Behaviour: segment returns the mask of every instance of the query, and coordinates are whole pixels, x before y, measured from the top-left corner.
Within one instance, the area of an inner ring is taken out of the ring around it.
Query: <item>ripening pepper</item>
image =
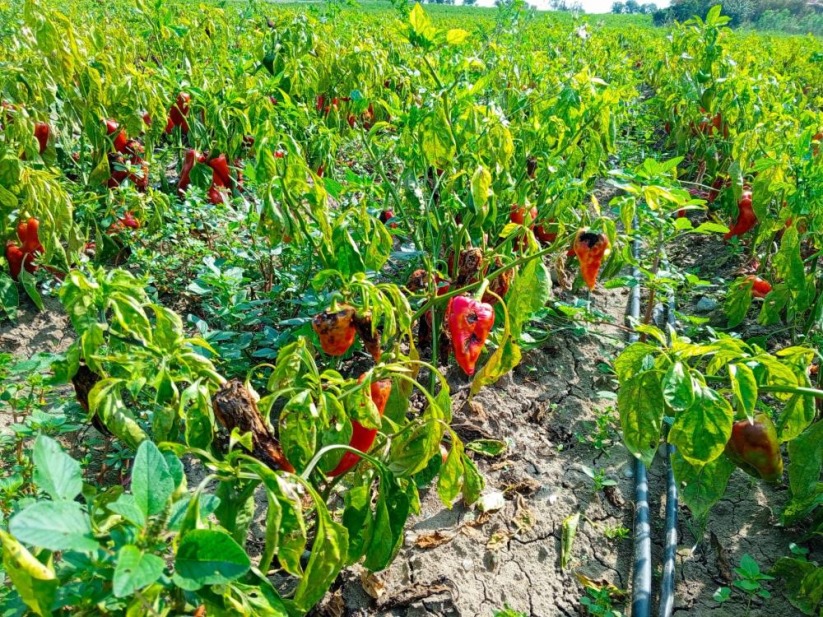
[[[605,234],[598,234],[582,229],[578,231],[573,244],[573,250],[580,263],[581,275],[584,281],[591,290],[595,287],[597,280],[597,276],[603,259],[608,253],[610,249],[610,243]]]
[[[121,153],[125,152],[129,140],[125,129],[120,129],[118,123],[112,119],[107,119],[105,122],[107,134],[109,136],[116,135],[113,139],[113,146],[115,151]]]
[[[320,341],[321,347],[325,353],[331,356],[342,356],[353,344],[356,333],[354,322],[356,311],[351,305],[342,304],[318,314],[313,318],[312,326]]]
[[[772,285],[766,280],[754,275],[746,276],[746,281],[751,283],[752,289],[752,293],[755,298],[764,298],[772,289]]]
[[[15,280],[18,280],[23,266],[25,255],[19,246],[15,243],[11,241],[7,243],[5,254],[7,260],[9,264],[9,269],[11,277]]]
[[[377,433],[377,429],[369,429],[364,427],[356,420],[352,420],[352,434],[349,445],[363,452],[367,452],[371,448]],[[383,380],[370,383],[370,397],[377,408],[380,416],[383,416],[391,392],[392,384],[391,380]],[[350,469],[360,460],[360,456],[352,452],[346,451],[338,464],[328,475],[333,477],[341,475]],[[361,375],[357,383],[363,383],[366,375]]]
[[[19,223],[17,227],[17,233],[23,253],[39,253],[43,251],[43,247],[39,239],[39,222],[36,218],[30,217],[27,221]]]
[[[39,144],[39,153],[43,154],[47,148],[50,134],[50,128],[48,124],[43,122],[35,122],[34,135]]]
[[[21,221],[17,227],[18,242],[11,241],[7,243],[5,255],[9,264],[10,274],[14,280],[18,280],[21,271],[24,266],[27,272],[32,273],[36,271],[37,267],[34,262],[36,256],[43,253],[44,249],[39,239],[39,221],[32,217],[25,221]]]
[[[779,447],[779,443],[775,426],[771,419],[765,414],[761,413],[756,415],[752,422],[748,419],[741,420],[734,423],[731,436],[725,448],[725,453],[732,462],[746,473],[760,479],[771,482],[777,482],[783,475],[783,462]]]
[[[556,240],[558,227],[554,219],[550,219],[549,221],[535,226],[534,231],[535,236],[541,243],[550,244]]]
[[[494,323],[495,315],[493,306],[465,295],[454,297],[449,301],[446,318],[452,342],[457,363],[467,375],[472,376],[475,371],[475,365]]]
[[[510,218],[510,222],[521,225],[525,225],[526,221],[527,211],[525,206],[520,206],[516,204],[511,205]],[[533,206],[529,209],[528,213],[530,221],[529,220],[529,225],[531,228],[538,215],[537,208]]]
[[[182,196],[190,185],[191,179],[190,174],[196,163],[206,163],[206,156],[194,149],[188,149],[185,154],[184,161],[178,183],[178,191]]]
[[[189,126],[186,118],[189,112],[191,96],[187,93],[181,92],[178,96],[173,106],[171,107],[165,131],[167,134],[172,132],[173,128],[179,126],[184,134],[188,133]]]
[[[735,236],[741,236],[753,228],[757,223],[757,219],[752,207],[752,194],[750,190],[744,190],[738,205],[738,217],[736,222],[724,236],[727,240]]]

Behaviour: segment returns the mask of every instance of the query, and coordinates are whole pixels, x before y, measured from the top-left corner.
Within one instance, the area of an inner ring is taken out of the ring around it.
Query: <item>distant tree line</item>
[[[723,8],[722,12],[731,18],[731,27],[748,26],[764,29],[786,30],[791,32],[823,34],[823,3],[814,1],[800,0],[673,0],[670,7],[653,12],[653,20],[656,25],[662,25],[673,22],[683,22],[694,16],[704,18],[710,8],[720,3]],[[613,12],[617,12],[614,7],[622,3],[618,2],[613,7]],[[626,5],[634,0],[627,0]]]
[[[641,4],[635,0],[628,0],[625,2],[617,1],[612,4],[612,13],[617,14],[653,14],[659,10],[656,4],[652,3]]]

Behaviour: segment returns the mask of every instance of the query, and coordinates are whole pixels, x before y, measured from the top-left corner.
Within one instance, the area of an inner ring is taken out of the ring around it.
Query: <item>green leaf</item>
[[[21,284],[29,297],[35,305],[40,311],[43,311],[45,307],[41,296],[36,286],[36,278],[26,270],[24,269],[20,271],[19,279]]]
[[[316,533],[312,547],[312,551],[304,574],[299,583],[293,597],[294,605],[302,612],[307,612],[321,600],[343,567],[347,553],[348,536],[346,528],[332,519],[322,499],[310,488],[316,509]]]
[[[709,388],[703,387],[695,392],[696,396],[694,403],[690,408],[677,414],[669,434],[669,441],[678,448],[679,454],[692,464],[703,464],[713,460],[722,454],[730,437],[735,414],[726,400]]]
[[[410,510],[410,503],[409,496],[400,482],[396,478],[386,475],[381,477],[380,489],[376,506],[376,513],[374,523],[370,530],[368,541],[368,546],[365,552],[364,567],[372,571],[378,571],[387,567],[394,558],[402,544],[405,526]]]
[[[671,458],[672,469],[680,490],[679,494],[683,504],[689,508],[696,519],[703,520],[713,505],[723,498],[729,478],[735,469],[734,465],[726,456],[721,456],[704,465],[694,465],[690,463],[676,451]]]
[[[624,349],[614,363],[614,368],[621,383],[630,379],[642,371],[653,362],[654,358],[659,353],[660,349],[650,344],[639,342],[635,342]]]
[[[786,523],[790,523],[802,517],[810,510],[823,494],[820,483],[821,471],[823,467],[823,421],[818,421],[812,425],[788,444],[787,448],[789,457],[788,476],[792,496],[792,500],[783,513],[783,518]]]
[[[628,450],[636,457],[640,458],[649,467],[657,450],[660,439],[665,403],[661,387],[661,374],[657,371],[647,371],[635,375],[626,381],[621,380],[618,396],[618,407],[623,434],[623,438]]]
[[[11,321],[17,319],[17,314],[19,303],[19,296],[16,284],[11,277],[4,273],[0,273],[0,308]]]
[[[286,458],[299,473],[303,470],[315,453],[317,440],[318,410],[311,397],[309,391],[303,390],[289,400],[281,411],[279,426],[281,444]]]
[[[113,502],[106,506],[110,511],[121,516],[138,527],[143,527],[146,522],[146,518],[142,509],[136,504],[134,496],[130,494],[122,494]]]
[[[425,468],[432,456],[439,453],[439,447],[443,433],[442,423],[438,420],[417,420],[408,424],[391,442],[389,468],[396,476],[403,477],[412,476]]]
[[[139,446],[134,462],[132,473],[131,488],[136,504],[147,518],[159,514],[164,511],[175,488],[175,484],[167,463],[162,453],[153,442],[146,440]]]
[[[662,385],[664,398],[667,404],[675,411],[682,411],[688,408],[693,404],[695,397],[692,378],[688,369],[683,363],[678,361],[671,365],[663,378]]]
[[[520,341],[523,326],[527,323],[531,316],[544,307],[551,297],[551,277],[544,263],[539,259],[533,259],[526,264],[517,274],[512,284],[507,303],[507,308],[510,316],[512,337],[515,341]]]
[[[433,42],[437,32],[436,28],[434,27],[420,4],[416,3],[409,14],[409,22],[411,29],[412,39],[412,43],[426,47]]]
[[[446,168],[452,161],[456,153],[456,147],[446,114],[442,106],[438,106],[434,112],[427,117],[423,124],[421,139],[421,144],[424,155],[428,163],[440,169]]]
[[[778,417],[777,428],[778,436],[781,443],[793,440],[799,435],[811,424],[815,417],[816,411],[814,397],[807,395],[796,394],[791,397]]]
[[[738,407],[741,410],[749,417],[753,417],[758,396],[758,389],[756,377],[750,367],[742,363],[728,364],[728,371],[733,394]]]
[[[521,362],[521,350],[511,335],[509,314],[505,304],[501,303],[504,314],[504,329],[499,346],[480,370],[475,374],[470,391],[470,396],[477,394],[483,387],[495,383],[499,378],[508,373]]]
[[[175,559],[175,572],[174,579],[185,589],[194,591],[206,585],[220,585],[236,580],[250,571],[251,561],[241,546],[226,533],[218,530],[198,529],[190,532],[182,538]]]
[[[163,573],[165,562],[158,556],[148,553],[133,545],[124,545],[118,553],[112,581],[112,590],[115,597],[122,598],[130,596],[135,592],[155,582]]]
[[[472,176],[470,188],[473,202],[476,209],[482,209],[487,203],[489,198],[492,181],[491,175],[487,169],[481,165],[479,165]]]
[[[124,381],[116,378],[103,378],[92,389],[89,394],[89,401],[90,413],[98,415],[104,424],[113,434],[124,442],[131,448],[136,450],[141,442],[147,439],[147,436],[130,412],[123,403],[120,391]],[[90,358],[84,348],[84,358],[91,368]]]
[[[65,453],[57,442],[51,438],[41,434],[36,439],[32,454],[32,460],[34,464],[34,481],[37,486],[48,494],[55,501],[63,500],[72,501],[82,492],[82,474],[80,464]]]
[[[491,458],[499,456],[506,452],[508,446],[506,442],[500,440],[490,439],[479,439],[466,444],[466,449],[476,452],[484,456]]]
[[[465,455],[463,457],[464,471],[463,492],[465,504],[470,505],[474,503],[480,498],[483,489],[485,485],[485,481],[483,477],[480,473],[474,461]]]
[[[0,529],[0,542],[2,546],[2,564],[4,569],[20,598],[33,613],[41,617],[48,617],[52,615],[51,607],[55,599],[59,584],[53,568],[40,562],[22,545],[12,536]]]
[[[452,504],[460,492],[462,484],[463,468],[463,460],[464,451],[462,443],[455,438],[445,462],[442,466],[439,474],[437,490],[442,503],[451,510]]]
[[[564,519],[562,526],[561,551],[561,569],[566,570],[571,559],[574,540],[579,526],[580,514],[578,511]]]
[[[365,551],[367,544],[367,540],[371,535],[371,528],[374,522],[371,511],[371,487],[367,484],[361,484],[350,489],[344,494],[345,506],[341,520],[348,532],[348,550],[346,564],[350,565],[358,561]]]
[[[745,283],[745,278],[732,284],[728,292],[724,306],[724,310],[728,320],[728,328],[734,328],[743,322],[753,301],[752,286]]]
[[[457,28],[448,30],[446,34],[446,42],[451,45],[458,45],[462,43],[470,37],[469,33],[465,30]]]
[[[93,538],[90,521],[80,504],[72,501],[63,501],[59,502],[37,502],[27,507],[12,517],[9,523],[9,530],[20,542],[54,551],[72,551],[90,552],[99,549],[97,541]]]

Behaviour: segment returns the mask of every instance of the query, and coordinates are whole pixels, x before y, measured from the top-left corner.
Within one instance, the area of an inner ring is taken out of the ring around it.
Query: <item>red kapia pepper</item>
[[[764,298],[772,289],[772,285],[766,280],[754,275],[746,276],[746,281],[750,283],[752,287],[752,293],[755,298]]]
[[[190,107],[191,96],[187,93],[181,92],[178,96],[173,106],[171,107],[165,130],[165,134],[170,134],[175,127],[179,126],[184,134],[189,133],[189,126],[187,121],[187,117]]]
[[[493,326],[495,317],[494,309],[491,305],[475,299],[470,296],[456,296],[450,300],[447,309],[447,322],[457,363],[467,375],[472,376],[475,371],[475,366],[489,333]]]
[[[14,280],[18,280],[21,271],[24,267],[30,274],[38,270],[34,262],[36,256],[43,253],[43,247],[39,239],[39,221],[33,217],[25,221],[21,221],[17,227],[18,242],[8,241],[6,248],[6,257],[9,263],[10,274]]]
[[[610,243],[607,237],[603,234],[594,233],[587,230],[582,229],[578,231],[573,244],[573,250],[580,263],[581,275],[589,289],[593,289],[596,285],[598,273],[604,257],[610,251]]]
[[[746,419],[735,422],[732,429],[731,437],[726,446],[725,453],[732,462],[741,469],[754,477],[771,482],[777,482],[783,475],[783,462],[779,447],[779,443],[775,427],[771,419],[765,414],[761,413],[756,415],[752,421]]]
[[[39,144],[39,153],[43,154],[47,148],[50,134],[50,128],[48,124],[44,122],[35,122],[34,135]]]
[[[727,240],[735,236],[741,236],[753,228],[757,223],[757,219],[753,211],[752,204],[752,192],[749,190],[744,190],[738,205],[738,217],[736,222],[724,236]]]
[[[356,313],[354,307],[346,304],[331,308],[315,316],[312,322],[312,326],[320,341],[321,347],[326,354],[333,356],[342,356],[353,344],[356,333],[354,321]]]
[[[369,429],[364,427],[356,420],[352,420],[352,434],[349,445],[365,453],[371,448],[377,433],[377,429]],[[383,380],[370,383],[370,397],[377,408],[380,416],[383,416],[392,388],[392,380]],[[346,451],[339,463],[328,475],[333,476],[341,475],[350,469],[360,460],[360,456],[352,452]],[[366,375],[361,375],[357,383],[363,383]]]
[[[206,156],[194,149],[188,149],[185,154],[184,161],[178,183],[178,192],[182,195],[190,185],[191,179],[190,174],[196,163],[206,163]]]
[[[113,139],[113,145],[116,152],[123,153],[125,152],[129,141],[125,129],[120,129],[118,123],[112,119],[107,119],[105,122],[107,134],[109,136],[116,135]]]

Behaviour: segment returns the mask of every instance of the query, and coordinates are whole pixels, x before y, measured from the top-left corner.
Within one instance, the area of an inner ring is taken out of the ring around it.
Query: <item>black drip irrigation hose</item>
[[[632,585],[632,617],[649,617],[651,610],[651,545],[650,512],[648,498],[648,477],[646,467],[640,459],[636,459],[634,473],[636,486],[635,490],[634,563]],[[675,569],[677,542],[677,525],[678,493],[670,458],[674,452],[674,447],[666,442],[663,451],[667,467],[666,513],[664,554],[659,607],[659,617],[671,617],[674,605]],[[635,324],[639,321],[640,309],[640,280],[639,269],[635,266],[632,273],[636,283],[632,288],[628,313]],[[675,298],[673,290],[669,297],[667,316],[668,323],[673,328],[675,324]],[[633,252],[636,260],[639,254],[639,242],[636,238],[633,243]],[[629,343],[635,342],[640,338],[633,332],[629,337]]]
[[[633,617],[649,617],[651,605],[651,546],[650,523],[648,496],[648,482],[646,468],[644,464],[640,459],[636,459],[634,473],[636,486],[635,491],[635,514],[634,537],[635,547],[632,586],[632,609],[631,613]],[[640,309],[640,275],[639,268],[635,266],[632,273],[636,284],[632,287],[629,306],[629,314],[634,324],[639,321]],[[639,258],[640,243],[636,237],[633,242],[633,253],[636,262]],[[640,337],[633,331],[629,336],[629,342],[634,343]]]
[[[667,440],[664,449],[667,473],[666,513],[665,540],[659,610],[659,617],[671,617],[673,611],[675,591],[675,565],[677,546],[677,538],[678,488],[675,481],[671,459],[675,449]],[[675,308],[675,296],[673,290],[669,297],[667,321],[673,329],[676,323]]]

